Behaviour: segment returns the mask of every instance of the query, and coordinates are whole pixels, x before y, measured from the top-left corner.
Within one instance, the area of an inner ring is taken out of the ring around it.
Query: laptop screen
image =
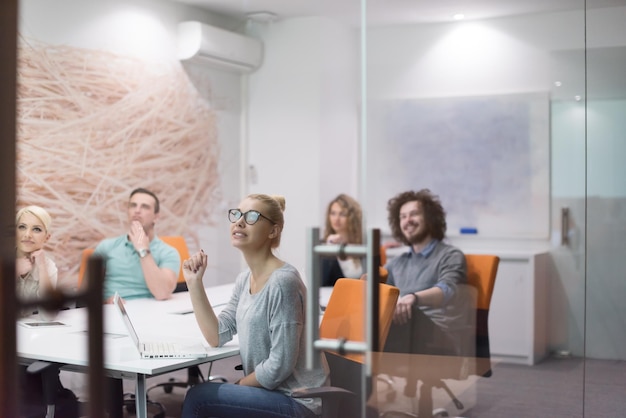
[[[138,349],[140,349],[139,340],[138,336],[134,328],[126,310],[122,299],[116,291],[113,302],[115,306],[116,306],[122,317],[123,322],[127,329],[131,338]]]

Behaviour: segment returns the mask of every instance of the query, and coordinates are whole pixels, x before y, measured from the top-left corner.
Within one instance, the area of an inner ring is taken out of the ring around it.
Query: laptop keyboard
[[[181,352],[181,347],[179,344],[167,342],[163,342],[157,341],[159,342],[148,342],[144,343],[144,352],[159,355],[175,354]]]

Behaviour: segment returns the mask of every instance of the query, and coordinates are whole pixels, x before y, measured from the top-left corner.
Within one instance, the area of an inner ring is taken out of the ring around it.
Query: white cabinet
[[[489,325],[490,345],[492,357],[507,362],[531,365],[540,361],[547,355],[547,313],[548,287],[547,267],[548,253],[506,253],[500,254],[494,253],[501,257],[489,314]]]

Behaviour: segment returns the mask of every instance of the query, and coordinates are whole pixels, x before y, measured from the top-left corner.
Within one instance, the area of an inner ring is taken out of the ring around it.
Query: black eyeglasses
[[[264,218],[273,224],[277,224],[275,222],[263,215],[259,212],[255,210],[250,210],[244,213],[243,213],[238,209],[229,209],[228,214],[228,218],[231,223],[235,223],[243,216],[245,222],[249,225],[254,225],[260,218]]]

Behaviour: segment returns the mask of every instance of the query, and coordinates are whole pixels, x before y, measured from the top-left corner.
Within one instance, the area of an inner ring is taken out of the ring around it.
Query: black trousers
[[[441,328],[436,324],[418,307],[414,307],[411,320],[403,325],[392,323],[384,349],[385,352],[434,355],[457,355],[457,349],[452,338]]]

